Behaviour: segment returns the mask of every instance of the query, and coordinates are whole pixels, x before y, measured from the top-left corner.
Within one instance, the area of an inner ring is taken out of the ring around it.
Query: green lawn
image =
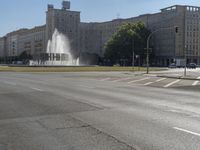
[[[7,66],[0,66],[0,71],[5,71],[22,72],[79,72],[96,71],[144,71],[147,69],[143,67],[137,68],[139,67],[134,67],[134,70],[133,67],[112,67],[96,66],[86,67],[82,66],[72,67],[28,67],[24,66],[26,67]],[[150,68],[150,71],[159,71],[164,69],[156,68]]]

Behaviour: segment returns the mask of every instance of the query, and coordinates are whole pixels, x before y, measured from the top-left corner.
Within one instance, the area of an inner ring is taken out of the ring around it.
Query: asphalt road
[[[189,80],[165,79],[153,76],[134,75],[131,73],[69,73],[24,73],[0,72],[0,150],[130,150],[134,149],[141,150],[200,150],[200,85],[198,79],[194,85],[195,80]]]

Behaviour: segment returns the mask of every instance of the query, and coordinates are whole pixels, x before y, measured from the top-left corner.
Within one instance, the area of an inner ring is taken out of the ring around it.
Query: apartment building
[[[54,5],[48,5],[46,15],[46,24],[42,26],[39,26],[32,29],[22,29],[9,33],[2,38],[0,38],[0,57],[9,57],[18,56],[25,51],[30,54],[38,57],[40,53],[46,52],[47,42],[50,40],[55,29],[67,36],[71,45],[71,51],[74,57],[79,57],[85,54],[89,54],[103,57],[105,50],[104,46],[107,41],[117,30],[120,25],[126,22],[134,23],[140,21],[144,22],[145,26],[153,32],[155,32],[151,38],[152,50],[154,52],[155,58],[152,63],[161,66],[166,66],[175,61],[187,57],[187,63],[194,62],[200,64],[200,7],[177,5],[161,9],[161,11],[157,13],[140,15],[140,16],[123,19],[115,19],[111,21],[103,22],[80,22],[80,12],[70,10],[70,1],[64,1],[61,9],[54,8]],[[175,32],[175,27],[178,27],[178,33]]]

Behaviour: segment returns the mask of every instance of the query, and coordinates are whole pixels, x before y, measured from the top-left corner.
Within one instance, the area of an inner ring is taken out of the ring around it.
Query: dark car
[[[177,67],[175,63],[173,63],[169,65],[169,68],[176,68]]]
[[[187,65],[187,68],[196,69],[197,65],[195,63],[191,63]]]

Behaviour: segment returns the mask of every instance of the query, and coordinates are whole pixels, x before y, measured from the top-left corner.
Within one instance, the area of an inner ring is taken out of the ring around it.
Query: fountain
[[[40,60],[36,61],[32,61],[33,66],[34,65],[45,66],[78,66],[79,64],[79,57],[77,60],[73,58],[73,57],[70,51],[71,49],[69,40],[65,35],[61,33],[56,29],[55,30],[53,34],[51,40],[48,40],[46,53],[42,53],[40,57]]]

